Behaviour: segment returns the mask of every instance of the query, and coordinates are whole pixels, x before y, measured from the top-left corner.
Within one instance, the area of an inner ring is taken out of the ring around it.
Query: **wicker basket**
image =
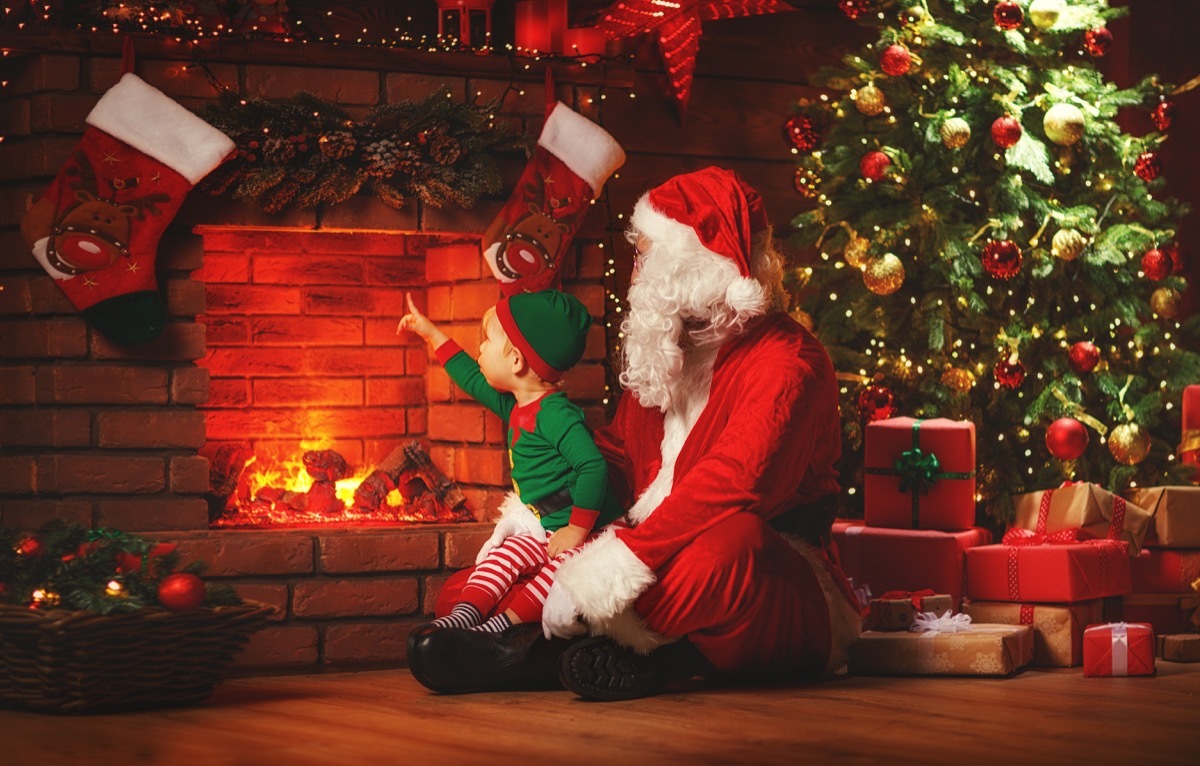
[[[49,712],[81,713],[193,704],[206,699],[225,676],[233,658],[252,633],[261,628],[275,607],[248,601],[244,605],[198,609],[179,613],[156,609],[103,616],[84,611],[52,610],[46,612],[11,606],[0,606],[0,706]]]

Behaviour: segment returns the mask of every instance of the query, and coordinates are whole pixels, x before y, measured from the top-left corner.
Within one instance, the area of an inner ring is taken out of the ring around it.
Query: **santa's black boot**
[[[434,691],[448,693],[526,688],[559,688],[557,671],[560,655],[572,642],[561,639],[545,640],[540,622],[518,624],[498,633],[452,628],[440,628],[430,623],[419,625],[408,640],[408,659],[410,671],[421,684]]]
[[[559,666],[559,678],[563,686],[585,699],[596,701],[616,701],[636,699],[658,694],[671,684],[709,673],[711,666],[687,640],[683,639],[661,647],[646,655],[640,654],[606,637],[596,637],[575,643],[564,651]]]

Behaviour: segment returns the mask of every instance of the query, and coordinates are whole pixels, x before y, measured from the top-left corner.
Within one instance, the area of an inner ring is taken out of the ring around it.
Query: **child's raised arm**
[[[400,319],[396,332],[397,334],[405,330],[410,331],[422,337],[435,349],[448,341],[449,337],[416,308],[410,293],[406,293],[406,298],[408,313]]]

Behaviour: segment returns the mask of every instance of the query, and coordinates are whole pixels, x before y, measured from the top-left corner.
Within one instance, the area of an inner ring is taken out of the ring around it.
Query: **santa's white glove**
[[[550,589],[542,611],[542,625],[545,638],[549,640],[553,637],[566,638],[571,638],[587,633],[587,628],[580,616],[579,611],[568,592],[556,582]]]
[[[501,517],[497,522],[492,534],[478,552],[475,563],[480,564],[491,551],[509,537],[518,534],[527,534],[544,540],[547,534],[537,518],[526,509],[524,513],[509,513]]]

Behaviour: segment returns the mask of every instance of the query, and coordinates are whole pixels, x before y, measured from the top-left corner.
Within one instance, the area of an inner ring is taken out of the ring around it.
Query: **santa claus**
[[[624,336],[623,395],[612,423],[594,435],[629,509],[625,524],[614,525],[560,566],[545,606],[541,632],[521,625],[507,633],[453,639],[444,632],[425,633],[410,643],[410,662],[418,679],[443,690],[499,687],[557,676],[563,685],[589,700],[629,699],[655,693],[675,679],[697,675],[743,679],[817,676],[841,667],[861,618],[843,574],[825,553],[838,485],[834,467],[840,448],[837,388],[831,361],[815,337],[783,313],[782,266],[759,195],[732,171],[711,167],[674,178],[644,195],[635,206],[628,237],[638,253],[622,331]]]

